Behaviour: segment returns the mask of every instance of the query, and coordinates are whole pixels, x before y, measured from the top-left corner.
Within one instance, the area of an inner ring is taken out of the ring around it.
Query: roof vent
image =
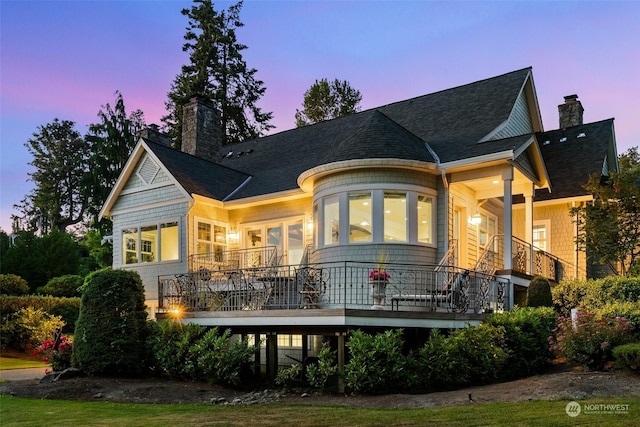
[[[582,138],[586,137],[586,134],[583,132],[579,134],[578,133],[577,138]]]
[[[565,142],[567,141],[567,137],[562,137],[560,140],[560,142]]]
[[[550,144],[550,140],[545,140],[547,141],[544,141],[543,145],[549,145]]]
[[[233,151],[230,151],[230,153],[229,151],[225,157],[228,158],[229,158],[233,156]]]

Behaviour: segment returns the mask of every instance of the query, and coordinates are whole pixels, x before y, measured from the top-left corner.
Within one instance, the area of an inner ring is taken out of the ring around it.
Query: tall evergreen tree
[[[182,127],[182,107],[193,95],[200,95],[211,99],[217,106],[221,114],[222,146],[258,137],[273,127],[269,122],[272,118],[272,113],[264,113],[256,104],[263,95],[266,89],[261,81],[256,78],[256,69],[248,67],[241,54],[247,47],[237,41],[236,29],[243,26],[239,16],[242,5],[242,0],[225,11],[214,10],[211,0],[194,0],[194,5],[189,9],[183,9],[182,14],[188,17],[189,23],[184,38],[183,51],[190,55],[190,63],[182,67],[181,73],[176,76],[172,84],[165,105],[169,114],[162,119],[177,149],[181,147]]]
[[[91,217],[92,226],[103,233],[110,230],[111,226],[110,222],[104,219],[99,223],[98,215],[111,190],[115,184],[131,153],[137,141],[136,136],[145,126],[144,116],[141,110],[136,110],[127,115],[122,94],[116,90],[116,99],[113,107],[108,103],[102,106],[98,113],[99,123],[90,125],[86,138],[91,147],[90,168],[90,202],[88,206],[88,213]]]
[[[83,222],[88,208],[89,198],[87,193],[88,165],[90,154],[90,147],[75,128],[74,122],[55,118],[53,122],[39,127],[37,132],[25,144],[33,159],[29,164],[36,169],[28,175],[35,187],[16,208],[22,211],[24,217],[20,218],[25,228],[32,230],[39,230],[44,235],[54,228],[64,232],[69,227]]]
[[[295,118],[297,127],[300,127],[352,114],[360,110],[359,103],[361,102],[362,96],[358,90],[352,88],[348,82],[336,79],[330,82],[325,78],[317,81],[304,93],[303,110],[296,110]]]

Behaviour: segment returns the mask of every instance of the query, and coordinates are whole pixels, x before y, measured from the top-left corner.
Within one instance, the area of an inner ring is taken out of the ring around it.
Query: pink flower
[[[378,280],[382,279],[387,280],[391,278],[391,277],[390,273],[383,269],[374,269],[370,271],[369,275],[369,279],[372,280]]]

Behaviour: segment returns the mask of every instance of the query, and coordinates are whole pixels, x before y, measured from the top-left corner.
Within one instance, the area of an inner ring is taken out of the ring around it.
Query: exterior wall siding
[[[339,188],[362,184],[376,185],[383,184],[389,184],[391,189],[393,184],[397,184],[414,185],[432,189],[437,189],[437,176],[427,173],[422,173],[413,170],[372,168],[370,169],[357,169],[353,171],[345,171],[321,178],[316,183],[314,190],[314,194],[326,191],[336,190],[336,192],[343,191]]]
[[[522,91],[519,96],[514,106],[514,108],[505,126],[497,132],[491,136],[490,140],[497,140],[529,133],[533,133],[533,128],[530,119],[530,115],[524,90]]]
[[[388,257],[388,262],[395,263],[417,264],[424,265],[437,265],[436,248],[428,246],[407,244],[351,244],[345,245],[325,247],[315,250],[312,255],[312,262],[345,262],[349,261],[362,262],[375,262],[382,257]]]
[[[142,279],[145,290],[145,294],[148,306],[157,306],[157,279],[159,275],[183,273],[187,271],[187,252],[185,234],[186,226],[186,214],[189,205],[185,202],[174,204],[127,213],[121,214],[116,214],[112,217],[114,242],[113,251],[113,267],[137,271]],[[129,227],[137,227],[156,224],[177,220],[179,229],[179,259],[175,261],[143,263],[137,264],[123,265],[122,242],[122,230]]]

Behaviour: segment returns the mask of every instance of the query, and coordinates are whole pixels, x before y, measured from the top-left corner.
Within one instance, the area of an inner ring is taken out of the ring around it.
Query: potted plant
[[[370,294],[375,304],[370,309],[379,310],[384,310],[382,303],[386,295],[386,287],[391,276],[389,272],[382,268],[375,268],[369,272],[369,282],[371,290]]]

